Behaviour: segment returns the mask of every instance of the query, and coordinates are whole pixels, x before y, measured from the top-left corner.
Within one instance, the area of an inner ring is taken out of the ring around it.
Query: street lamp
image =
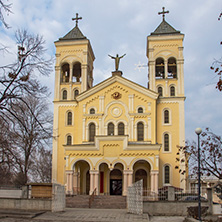
[[[200,185],[201,187],[200,182],[200,139],[199,137],[202,131],[202,129],[200,128],[196,128],[195,131],[196,135],[197,133],[198,139],[198,218],[200,222],[201,220],[201,206],[200,191]]]

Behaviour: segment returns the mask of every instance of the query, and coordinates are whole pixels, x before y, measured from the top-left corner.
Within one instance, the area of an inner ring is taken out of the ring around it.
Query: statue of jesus
[[[124,57],[126,54],[123,55],[119,57],[117,53],[116,57],[109,55],[107,56],[109,56],[113,59],[115,59],[115,67],[116,71],[118,71],[120,59]]]

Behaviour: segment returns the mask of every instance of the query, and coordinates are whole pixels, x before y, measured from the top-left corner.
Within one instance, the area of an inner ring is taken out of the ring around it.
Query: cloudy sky
[[[79,28],[88,39],[90,39],[96,58],[94,65],[94,85],[110,77],[111,73],[114,69],[114,61],[108,57],[108,54],[114,55],[127,53],[121,61],[120,68],[123,72],[124,77],[136,82],[146,87],[148,71],[146,66],[140,70],[136,69],[136,64],[147,64],[146,51],[146,39],[149,34],[155,30],[162,20],[158,13],[163,7],[171,12],[166,15],[166,21],[176,29],[185,34],[184,45],[184,52],[185,64],[184,68],[185,78],[185,93],[186,97],[185,108],[186,139],[196,139],[194,131],[196,127],[209,127],[216,133],[222,136],[222,122],[221,118],[222,100],[222,92],[218,92],[215,88],[217,77],[209,68],[214,60],[222,57],[222,46],[219,44],[222,39],[222,20],[218,22],[218,17],[222,9],[222,0],[106,0],[13,0],[4,1],[8,2],[12,2],[12,9],[13,14],[5,15],[6,22],[10,25],[11,29],[6,29],[0,25],[0,43],[9,46],[12,52],[11,57],[15,57],[16,53],[14,42],[14,32],[19,28],[25,28],[33,33],[43,35],[46,42],[47,52],[50,56],[54,56],[55,52],[54,41],[63,36],[73,28],[75,24],[72,20],[77,12],[83,19],[79,21]],[[51,101],[53,100],[54,78],[54,73],[52,72],[50,77],[46,78],[41,78],[43,82],[48,85],[52,94]],[[0,64],[12,59],[8,56],[1,59]]]

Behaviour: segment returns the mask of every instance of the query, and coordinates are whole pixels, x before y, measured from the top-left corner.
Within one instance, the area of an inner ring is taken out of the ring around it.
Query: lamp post
[[[202,131],[202,129],[200,128],[196,128],[195,131],[196,135],[197,133],[198,139],[198,218],[200,222],[201,220],[201,206],[200,191],[200,139],[199,137]]]

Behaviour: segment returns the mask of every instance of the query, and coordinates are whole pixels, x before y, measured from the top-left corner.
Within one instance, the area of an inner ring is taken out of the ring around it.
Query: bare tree
[[[11,3],[5,3],[5,2],[4,0],[0,0],[0,20],[6,28],[9,28],[9,26],[5,21],[4,17],[4,13],[8,14],[12,13],[11,9],[12,5]]]
[[[9,129],[5,133],[8,138],[8,145],[4,151],[9,156],[11,161],[7,164],[14,169],[13,170],[16,174],[16,184],[24,184],[28,181],[28,177],[29,173],[35,167],[37,156],[41,159],[48,158],[41,156],[46,153],[49,148],[52,132],[52,116],[48,110],[48,107],[43,98],[38,99],[34,97],[24,97],[23,99],[24,103],[20,103],[20,101],[15,102],[11,108],[11,113],[16,113],[16,118],[12,115],[9,114],[8,118],[11,118],[10,125]],[[42,160],[38,162],[40,167],[40,162],[45,165]],[[7,159],[4,161],[7,163]]]
[[[17,119],[16,113],[13,113],[11,108],[15,102],[20,101],[18,102],[23,103],[28,107],[30,106],[23,99],[25,95],[32,97],[38,97],[47,96],[47,87],[41,85],[37,79],[35,74],[49,75],[52,69],[52,59],[46,59],[44,55],[45,55],[44,41],[42,37],[38,35],[33,35],[29,34],[26,30],[18,30],[16,33],[16,41],[18,45],[18,58],[15,59],[15,62],[0,67],[0,115],[2,118],[11,120],[12,116]]]
[[[218,59],[215,59],[211,67],[210,68],[212,71],[213,69],[215,73],[218,77],[218,80],[216,85],[216,89],[219,89],[217,90],[222,91],[222,78],[221,80],[222,74],[222,58]],[[219,22],[221,20],[222,16],[222,12],[221,12],[218,18]],[[221,40],[220,45],[222,45],[222,41]]]
[[[200,150],[201,148],[200,157],[200,166],[201,174],[207,176],[213,176],[219,179],[222,179],[222,138],[214,133],[208,128],[207,128],[201,133],[200,138]],[[189,171],[190,175],[194,177],[197,175],[198,169],[198,148],[196,142],[192,141],[194,142],[187,142],[185,147],[180,147],[179,150],[186,153],[187,160],[178,157],[176,160],[179,163],[188,161]],[[180,173],[184,173],[185,172],[178,168],[180,167],[178,166],[175,167],[179,169]],[[178,156],[179,154],[181,152],[178,152]]]

